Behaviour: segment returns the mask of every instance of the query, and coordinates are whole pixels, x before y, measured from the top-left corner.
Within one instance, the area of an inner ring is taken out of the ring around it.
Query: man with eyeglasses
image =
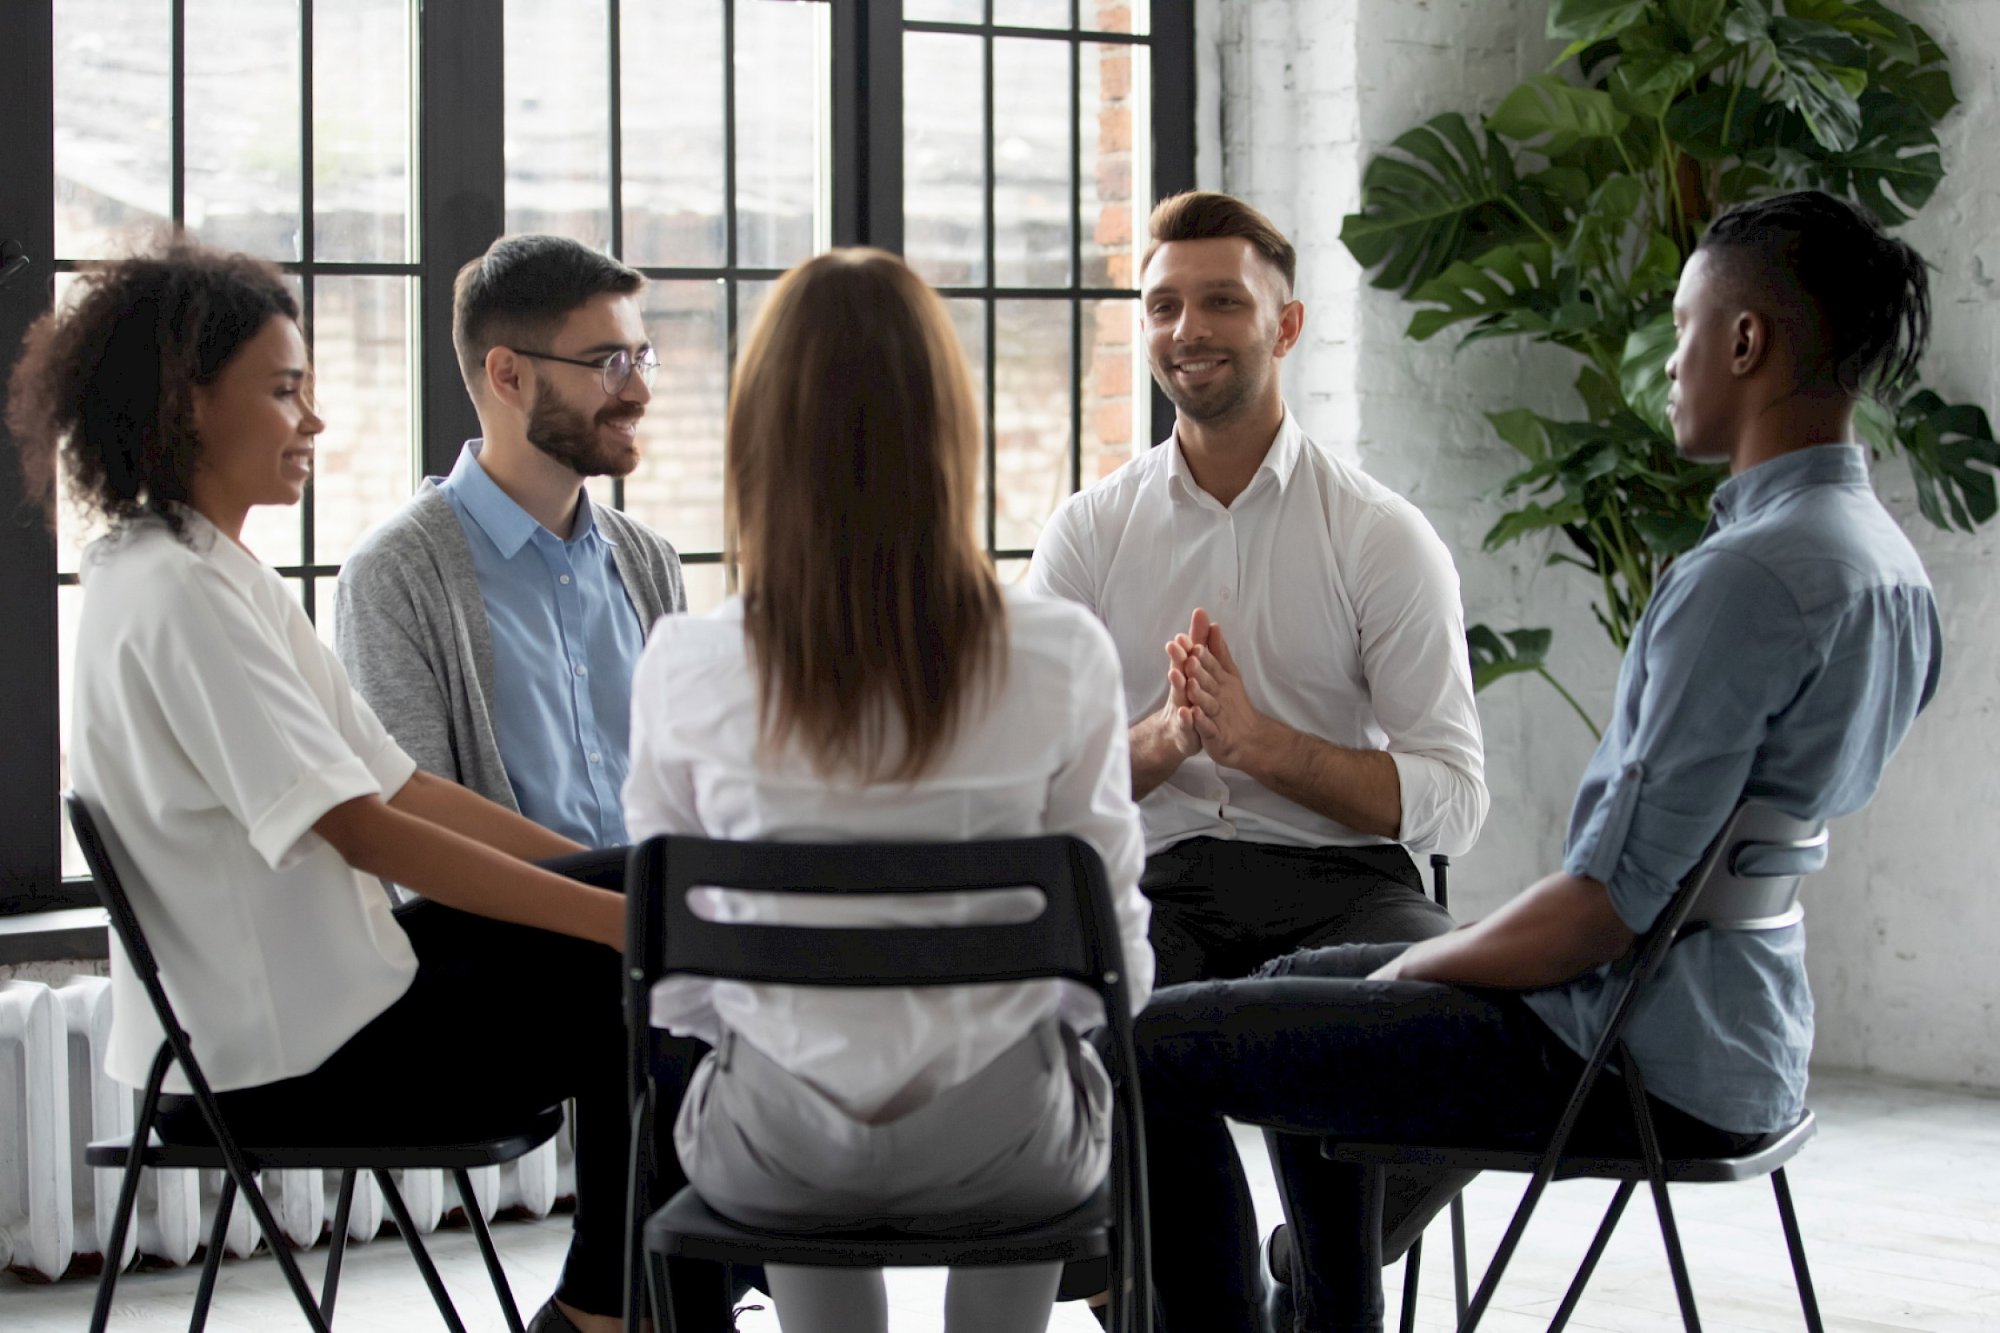
[[[649,628],[664,614],[686,610],[678,556],[668,541],[620,512],[590,502],[586,478],[629,475],[641,459],[637,431],[658,365],[640,314],[641,273],[573,241],[543,234],[503,237],[458,273],[452,339],[483,433],[465,444],[449,477],[426,480],[408,504],[363,540],[339,574],[335,646],[358,690],[418,765],[461,783],[588,847],[616,847],[626,842],[620,795],[626,774],[631,680]]]

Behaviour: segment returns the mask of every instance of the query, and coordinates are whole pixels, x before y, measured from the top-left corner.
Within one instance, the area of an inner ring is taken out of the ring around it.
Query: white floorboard
[[[1813,1096],[1822,1131],[1790,1172],[1827,1327],[1847,1333],[1953,1333],[2000,1329],[2000,1098],[1832,1074],[1815,1077]],[[1737,1186],[1680,1188],[1673,1194],[1705,1327],[1715,1333],[1802,1329],[1770,1188],[1760,1182]],[[1507,1333],[1544,1328],[1610,1194],[1610,1185],[1582,1181],[1551,1189],[1483,1329]],[[1635,1199],[1571,1327],[1581,1330],[1644,1333],[1681,1327],[1650,1203],[1643,1194]],[[337,1327],[392,1333],[442,1327],[406,1251],[392,1237],[351,1250],[340,1289]],[[272,1333],[304,1326],[273,1263],[263,1258],[224,1262],[209,1328],[219,1333]],[[94,1293],[88,1281],[34,1286],[0,1274],[0,1333],[73,1333],[86,1327]],[[567,1218],[496,1227],[497,1242],[525,1315],[551,1290],[566,1244]],[[184,1328],[199,1271],[190,1269],[125,1275],[110,1328],[120,1333]],[[432,1237],[431,1248],[470,1328],[478,1333],[503,1327],[471,1237],[461,1230]],[[921,1270],[890,1275],[892,1316],[899,1333],[940,1331],[943,1271]],[[1499,1236],[1521,1187],[1519,1177],[1488,1177],[1467,1192],[1474,1273]],[[1447,1229],[1440,1224],[1431,1232],[1420,1284],[1420,1328],[1453,1328]],[[1266,1226],[1279,1216],[1259,1137],[1239,1134]],[[1079,1306],[1063,1306],[1052,1315],[1050,1333],[1096,1333],[1097,1325]],[[777,1321],[768,1310],[743,1315],[744,1333],[777,1333]],[[1392,1317],[1399,1299],[1400,1268],[1388,1279]],[[303,1259],[308,1278],[317,1281],[321,1254]]]

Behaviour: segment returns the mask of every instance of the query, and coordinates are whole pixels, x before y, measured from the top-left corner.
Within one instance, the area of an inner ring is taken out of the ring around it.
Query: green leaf
[[[1679,247],[1667,236],[1658,232],[1652,232],[1628,280],[1629,290],[1634,297],[1643,298],[1672,292],[1677,286],[1680,272],[1684,261]]]
[[[1740,6],[1725,22],[1725,36],[1770,61],[1778,79],[1778,100],[1803,115],[1814,137],[1831,151],[1851,150],[1861,129],[1857,96],[1867,85],[1867,53],[1862,44],[1835,26],[1814,20],[1771,15],[1767,0],[1739,0]]]
[[[1553,636],[1551,630],[1543,628],[1513,630],[1501,635],[1482,623],[1467,628],[1466,637],[1472,663],[1473,686],[1476,692],[1497,680],[1519,673],[1538,671],[1544,667]]]
[[[1490,551],[1534,533],[1585,521],[1588,512],[1580,502],[1564,499],[1553,506],[1547,507],[1530,501],[1519,509],[1504,514],[1487,533],[1483,542],[1484,548]]]
[[[1728,4],[1728,0],[1665,0],[1664,8],[1667,17],[1691,45],[1713,32]]]
[[[1419,311],[1412,319],[1407,335],[1420,342],[1463,320],[1478,320],[1503,332],[1531,333],[1546,332],[1559,302],[1550,285],[1554,264],[1548,245],[1538,242],[1498,247],[1471,261],[1460,261],[1409,293],[1409,300],[1442,307]]]
[[[1592,364],[1586,363],[1580,371],[1575,387],[1579,396],[1584,402],[1587,414],[1592,421],[1603,421],[1623,409],[1625,405],[1620,386]]]
[[[1689,155],[1703,161],[1715,161],[1741,155],[1751,147],[1766,103],[1754,88],[1717,84],[1699,91],[1673,105],[1664,116],[1666,133]]]
[[[1514,141],[1534,145],[1548,157],[1560,156],[1583,140],[1615,138],[1629,118],[1616,107],[1609,93],[1576,87],[1560,74],[1549,73],[1533,77],[1513,89],[1487,118],[1487,129]]]
[[[1907,398],[1897,413],[1896,443],[1907,459],[1918,490],[1919,508],[1935,526],[1970,532],[2000,512],[2000,496],[1996,495],[1995,470],[2000,468],[2000,441],[1996,441],[1986,413],[1976,406],[1947,404],[1932,390],[1921,390]]]
[[[1645,424],[1664,438],[1672,440],[1673,434],[1667,410],[1667,399],[1672,386],[1665,369],[1675,345],[1676,338],[1671,311],[1667,309],[1633,331],[1626,343],[1621,364],[1621,385],[1626,401]]]
[[[1886,25],[1898,25],[1908,33],[1909,43],[1880,43],[1870,46],[1870,87],[1876,90],[1893,93],[1914,104],[1936,125],[1958,104],[1946,54],[1927,30],[1893,13],[1876,0],[1860,0],[1855,7],[1877,17]]]
[[[1490,135],[1477,137],[1462,115],[1448,112],[1395,139],[1390,153],[1374,158],[1365,170],[1362,183],[1362,211],[1344,218],[1340,238],[1364,269],[1377,269],[1372,285],[1409,292],[1450,267],[1478,237],[1485,214],[1503,205],[1519,187],[1512,159],[1499,141]]]
[[[1929,202],[1944,177],[1944,169],[1937,138],[1926,115],[1913,104],[1886,92],[1869,92],[1860,99],[1861,127],[1858,143],[1849,151],[1832,155],[1814,151],[1816,144],[1806,148],[1806,154],[1817,161],[1820,186],[1832,193],[1851,195],[1887,227],[1905,223]]]
[[[1918,58],[1916,30],[1908,20],[1879,4],[1859,4],[1844,0],[1787,0],[1786,15],[1837,28],[1862,40],[1890,60],[1914,64]]]
[[[1648,8],[1652,0],[1551,0],[1547,23],[1547,35],[1552,39],[1589,44],[1614,33],[1639,18]]]
[[[1531,461],[1540,462],[1549,458],[1551,453],[1549,434],[1543,418],[1525,408],[1487,414],[1488,420],[1502,439]]]
[[[1697,77],[1699,68],[1693,57],[1675,52],[1661,52],[1625,57],[1609,75],[1607,84],[1614,106],[1631,115],[1657,119]]]

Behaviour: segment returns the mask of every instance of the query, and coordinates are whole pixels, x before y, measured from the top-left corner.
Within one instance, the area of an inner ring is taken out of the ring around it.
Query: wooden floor
[[[1936,1333],[2000,1329],[2000,1099],[1830,1074],[1816,1078],[1812,1094],[1822,1130],[1791,1173],[1828,1329]],[[1675,1196],[1697,1296],[1709,1331],[1802,1329],[1769,1186],[1681,1187]],[[1552,1189],[1483,1329],[1503,1333],[1544,1327],[1593,1229],[1611,1187],[1584,1181]],[[1680,1328],[1652,1210],[1642,1196],[1635,1200],[1571,1328],[1637,1333]],[[339,1302],[339,1327],[390,1333],[441,1327],[406,1252],[391,1239],[351,1250]],[[263,1258],[225,1263],[209,1328],[221,1333],[271,1333],[303,1326],[273,1263]],[[93,1294],[87,1282],[34,1287],[0,1275],[0,1333],[73,1333],[86,1327]],[[495,1236],[525,1314],[551,1289],[566,1243],[567,1220],[497,1227]],[[121,1331],[184,1329],[197,1273],[190,1269],[125,1276],[111,1328]],[[432,1249],[473,1330],[503,1327],[469,1235],[455,1231],[434,1238]],[[890,1291],[895,1329],[931,1333],[941,1327],[942,1272],[892,1273]],[[1519,1178],[1491,1176],[1468,1191],[1472,1253],[1480,1260],[1491,1250],[1518,1195]],[[1420,1327],[1439,1330],[1453,1327],[1446,1231],[1435,1227],[1420,1284]],[[1246,1133],[1238,1139],[1252,1165],[1260,1213],[1275,1222],[1278,1207],[1258,1137]],[[1051,1333],[1096,1333],[1096,1323],[1077,1306],[1063,1306],[1051,1317]],[[742,1315],[745,1333],[775,1333],[778,1324],[767,1309]],[[305,1263],[309,1280],[320,1268],[314,1255]],[[1390,1274],[1391,1310],[1401,1278]]]

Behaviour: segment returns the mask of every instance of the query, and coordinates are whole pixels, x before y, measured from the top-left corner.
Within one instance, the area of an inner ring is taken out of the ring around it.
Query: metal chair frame
[[[628,1250],[628,1285],[637,1286],[640,1262],[666,1333],[677,1329],[671,1261],[678,1258],[745,1263],[763,1260],[853,1267],[995,1265],[1108,1257],[1111,1270],[1111,1327],[1125,1333],[1151,1333],[1152,1311],[1143,1126],[1120,936],[1103,867],[1094,850],[1076,838],[1055,836],[983,842],[919,844],[810,844],[736,843],[658,836],[634,848],[628,880],[627,1004],[635,1155],[651,1145],[655,1094],[651,1065],[650,995],[655,979],[675,973],[770,984],[873,988],[973,984],[1055,978],[1088,986],[1104,1003],[1109,1041],[1103,1049],[1114,1091],[1112,1160],[1106,1188],[1071,1213],[1019,1230],[968,1237],[914,1236],[884,1228],[800,1234],[745,1227],[711,1213],[690,1186],[655,1214]],[[1043,909],[1029,921],[936,928],[837,928],[714,922],[695,915],[686,901],[689,890],[703,886],[819,895],[993,891],[1028,886],[1042,891]],[[634,1168],[634,1224],[640,1185],[650,1169],[642,1159]],[[638,1301],[628,1306],[627,1328],[635,1327]]]
[[[143,1169],[221,1169],[226,1175],[210,1233],[189,1330],[198,1333],[205,1325],[233,1208],[238,1195],[247,1203],[308,1324],[317,1333],[330,1333],[358,1171],[371,1171],[447,1327],[457,1333],[465,1330],[390,1172],[399,1169],[443,1169],[452,1174],[510,1333],[522,1333],[522,1322],[467,1171],[515,1160],[553,1137],[563,1122],[561,1106],[548,1108],[504,1136],[449,1143],[386,1147],[239,1144],[228,1126],[162,984],[155,959],[109,853],[109,841],[83,797],[70,790],[62,797],[98,892],[129,963],[150,999],[164,1034],[142,1093],[132,1139],[102,1140],[88,1145],[84,1158],[89,1166],[122,1169],[124,1173],[91,1321],[91,1333],[101,1333],[107,1324]],[[256,1181],[257,1170],[339,1170],[341,1177],[322,1291],[312,1293]],[[165,1144],[153,1132],[164,1079],[178,1063],[214,1140],[208,1144]]]
[[[1604,1178],[1620,1182],[1580,1268],[1551,1321],[1551,1333],[1565,1328],[1637,1184],[1650,1185],[1685,1329],[1699,1333],[1700,1322],[1667,1190],[1668,1182],[1711,1183],[1770,1176],[1807,1327],[1815,1333],[1823,1328],[1784,1167],[1815,1131],[1811,1111],[1782,1131],[1762,1137],[1733,1157],[1664,1158],[1639,1069],[1622,1040],[1639,994],[1660,970],[1671,947],[1702,930],[1772,930],[1794,926],[1804,915],[1796,900],[1800,878],[1825,866],[1828,842],[1824,823],[1800,820],[1760,802],[1744,802],[1736,810],[1657,922],[1614,967],[1624,985],[1546,1148],[1535,1151],[1326,1140],[1322,1150],[1333,1160],[1381,1165],[1428,1165],[1442,1169],[1522,1171],[1531,1179],[1475,1294],[1460,1314],[1459,1333],[1472,1333],[1489,1307],[1543,1191],[1555,1179]],[[1592,1091],[1603,1072],[1615,1064],[1622,1076],[1641,1155],[1580,1155],[1566,1151]],[[1406,1276],[1405,1320],[1413,1314],[1414,1275]]]

